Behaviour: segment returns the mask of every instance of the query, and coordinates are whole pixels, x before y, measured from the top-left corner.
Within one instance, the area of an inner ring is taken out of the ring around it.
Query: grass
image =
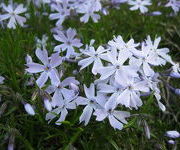
[[[34,87],[28,87],[24,85],[29,77],[24,74],[25,65],[25,58],[26,54],[30,54],[34,60],[35,40],[35,36],[42,37],[43,33],[49,37],[48,44],[49,53],[53,51],[53,47],[52,42],[56,43],[49,29],[54,26],[54,22],[49,20],[47,16],[38,16],[34,15],[35,8],[31,5],[29,8],[30,16],[27,23],[30,27],[26,28],[19,27],[15,30],[5,29],[0,28],[0,74],[6,77],[5,84],[0,86],[0,93],[2,96],[2,101],[0,107],[0,112],[5,111],[0,117],[0,149],[6,149],[8,144],[9,137],[15,137],[15,145],[17,150],[52,150],[63,149],[68,150],[74,148],[88,150],[97,150],[101,149],[108,150],[119,150],[124,149],[141,150],[164,149],[162,150],[173,149],[167,143],[168,138],[164,136],[165,131],[175,129],[180,131],[179,120],[179,114],[180,98],[171,93],[164,87],[162,87],[163,98],[162,100],[168,110],[164,113],[159,109],[154,98],[150,97],[144,99],[144,106],[137,111],[130,111],[134,114],[141,114],[132,117],[128,120],[129,122],[122,131],[116,131],[112,129],[107,121],[101,122],[96,122],[94,116],[88,126],[79,125],[79,117],[82,111],[81,107],[71,112],[62,126],[56,126],[52,121],[49,125],[45,119],[46,110],[42,109],[42,101],[38,98],[32,99],[32,94],[38,90]],[[65,28],[71,27],[76,29],[79,36],[84,44],[88,44],[92,38],[96,40],[95,46],[102,45],[106,43],[113,38],[113,35],[122,35],[126,41],[132,36],[138,42],[144,40],[148,34],[153,38],[156,36],[162,36],[162,41],[161,46],[168,46],[171,50],[171,54],[176,61],[180,61],[179,53],[180,51],[180,26],[179,15],[175,17],[166,17],[169,11],[162,7],[164,14],[160,16],[152,16],[140,15],[136,10],[135,12],[129,11],[127,6],[124,4],[120,10],[113,9],[108,16],[102,16],[101,20],[97,23],[90,22],[86,24],[80,23],[77,17],[65,22]],[[81,72],[75,77],[83,83],[89,84],[96,79],[89,73],[90,67]],[[21,103],[22,100],[36,105],[37,114],[34,117],[27,115]],[[71,76],[74,69],[77,69],[78,65],[64,64],[67,76]],[[146,138],[143,124],[146,120],[151,132],[151,139]],[[173,85],[179,87],[179,80],[172,80]],[[151,7],[151,10],[156,10],[155,8]]]

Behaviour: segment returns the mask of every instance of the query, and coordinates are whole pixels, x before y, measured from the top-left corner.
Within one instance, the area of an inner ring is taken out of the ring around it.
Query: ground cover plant
[[[179,130],[180,82],[180,18],[179,14],[180,0],[163,0],[159,1],[151,0],[32,0],[2,0],[0,4],[0,99],[0,149],[34,150],[79,149],[89,150],[94,149],[117,149],[151,149],[178,149],[179,145],[178,141],[180,136]]]

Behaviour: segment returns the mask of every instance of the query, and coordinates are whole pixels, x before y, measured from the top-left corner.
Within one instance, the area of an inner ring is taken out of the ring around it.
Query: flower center
[[[113,110],[111,109],[110,108],[107,112],[110,114],[112,114]]]
[[[97,54],[93,55],[96,57],[99,55]]]
[[[131,85],[130,85],[126,88],[129,90],[133,90],[133,86]]]
[[[122,66],[118,65],[117,64],[116,69],[120,69],[121,67]]]
[[[11,13],[10,14],[10,15],[15,16],[15,13],[13,12]]]
[[[44,70],[48,72],[51,68],[49,65],[47,65]]]
[[[67,45],[71,45],[71,42],[69,41],[67,41]]]
[[[65,11],[63,11],[62,10],[61,15],[65,15]]]

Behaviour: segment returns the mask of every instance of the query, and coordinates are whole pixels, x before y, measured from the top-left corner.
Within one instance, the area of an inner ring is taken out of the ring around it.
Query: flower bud
[[[180,133],[177,131],[168,131],[166,132],[166,136],[167,136],[171,138],[179,138],[180,137]]]
[[[45,99],[44,102],[44,107],[49,111],[53,110],[52,109],[52,106],[49,100],[47,99]]]
[[[175,94],[180,95],[180,89],[175,89],[174,93],[175,91]]]
[[[168,143],[174,145],[175,143],[175,141],[173,140],[169,140]]]
[[[35,112],[33,108],[30,104],[26,103],[25,105],[24,103],[24,107],[26,111],[28,114],[33,116],[34,114],[35,116]]]
[[[162,14],[160,11],[155,11],[150,14],[150,15],[154,16],[158,16]]]

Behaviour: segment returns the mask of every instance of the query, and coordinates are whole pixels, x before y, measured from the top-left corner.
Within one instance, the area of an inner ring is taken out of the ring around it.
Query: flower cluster
[[[85,46],[85,49],[81,48],[75,57],[73,57],[74,61],[78,61],[78,65],[81,66],[80,70],[84,69],[92,64],[92,73],[94,77],[100,75],[100,78],[94,81],[89,88],[84,84],[84,89],[85,97],[80,95],[79,86],[80,82],[73,77],[68,77],[62,80],[63,74],[59,66],[60,66],[68,60],[70,55],[66,55],[66,57],[61,57],[58,51],[67,49],[67,53],[74,53],[74,48],[68,43],[78,43],[80,48],[82,45],[78,39],[73,39],[76,34],[75,30],[70,28],[65,32],[59,31],[57,35],[54,35],[55,39],[65,43],[55,47],[55,52],[49,58],[47,50],[36,49],[36,55],[43,64],[34,63],[30,57],[26,64],[27,68],[26,71],[32,74],[36,73],[40,73],[40,75],[36,81],[36,83],[39,88],[43,88],[50,98],[44,97],[43,96],[46,109],[50,112],[46,116],[46,120],[51,121],[57,117],[60,118],[55,122],[58,126],[65,120],[69,110],[75,109],[80,105],[85,105],[83,112],[80,117],[79,120],[87,125],[89,122],[92,115],[96,116],[96,121],[101,121],[107,118],[113,128],[121,130],[123,128],[123,124],[127,123],[126,118],[130,117],[130,112],[119,110],[124,107],[128,109],[137,109],[143,105],[142,97],[153,94],[157,101],[159,108],[163,111],[165,111],[165,107],[160,100],[161,100],[161,96],[159,86],[161,82],[161,73],[155,72],[154,68],[158,66],[163,66],[167,63],[171,64],[172,68],[169,73],[169,75],[177,77],[180,73],[180,69],[177,63],[173,62],[169,54],[169,48],[159,48],[159,44],[162,38],[158,37],[153,41],[151,39],[149,35],[142,43],[136,43],[133,38],[126,42],[125,42],[121,36],[115,37],[104,46],[100,46],[96,49],[93,45],[95,41],[91,40],[90,44]],[[47,86],[47,82],[49,77],[51,85]]]
[[[107,1],[99,0],[27,0],[27,7],[31,3],[38,7],[44,6],[46,9],[45,5],[49,6],[51,10],[51,11],[50,15],[44,8],[44,15],[49,15],[49,19],[52,20],[56,20],[56,25],[57,27],[61,27],[61,26],[66,19],[70,19],[71,18],[80,16],[80,21],[84,23],[86,23],[90,20],[91,20],[96,23],[97,23],[100,18],[100,14],[108,15],[108,9],[113,7],[118,9],[120,5],[125,4],[125,3],[129,5],[131,11],[138,10],[143,14],[148,13],[149,10],[148,7],[153,4],[151,0],[105,0]],[[2,14],[0,14],[0,23],[4,23],[8,25],[6,27],[15,29],[17,25],[24,27],[26,20],[27,20],[23,13],[27,13],[27,8],[25,8],[23,4],[11,3],[7,5],[5,3],[1,3],[2,10]],[[180,1],[178,0],[167,0],[169,1],[165,4],[160,4],[160,3],[157,5],[162,5],[165,7],[171,7],[174,12],[175,16],[179,12],[180,6]],[[159,11],[154,11],[149,13],[151,15],[157,16],[163,14]],[[9,20],[8,22],[5,20]]]

